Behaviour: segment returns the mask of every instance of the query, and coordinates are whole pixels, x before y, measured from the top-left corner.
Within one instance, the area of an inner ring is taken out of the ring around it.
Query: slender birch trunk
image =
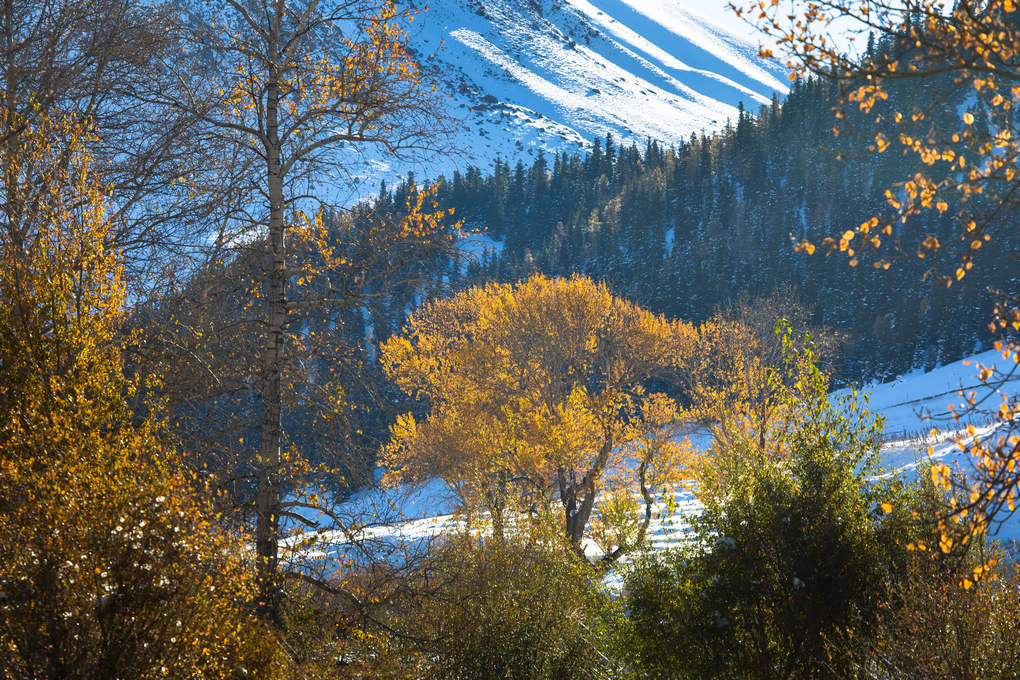
[[[278,618],[280,600],[278,578],[278,545],[281,498],[280,470],[281,460],[281,377],[285,353],[286,293],[286,221],[279,126],[280,74],[276,67],[279,63],[279,12],[271,30],[269,45],[270,63],[266,103],[266,134],[267,184],[269,199],[269,242],[271,250],[266,280],[267,328],[262,365],[263,382],[258,485],[256,504],[257,520],[256,534],[257,570],[260,611],[273,621]]]

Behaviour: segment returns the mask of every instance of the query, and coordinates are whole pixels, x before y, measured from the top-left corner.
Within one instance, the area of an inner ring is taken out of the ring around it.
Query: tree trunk
[[[505,537],[505,521],[508,502],[509,490],[508,472],[500,470],[495,475],[495,479],[491,486],[487,484],[486,498],[492,522],[493,537],[498,541],[502,542]]]
[[[267,84],[266,125],[266,147],[269,212],[268,234],[271,256],[266,277],[267,332],[262,365],[263,382],[258,485],[256,504],[257,520],[256,534],[257,576],[260,613],[271,620],[278,620],[280,597],[278,578],[278,552],[281,494],[280,475],[281,453],[281,378],[284,356],[284,328],[286,320],[286,228],[281,155],[282,151],[279,136],[279,74],[271,67]],[[272,32],[270,49],[275,59],[279,44],[277,23]]]
[[[612,437],[607,437],[604,441],[594,462],[581,481],[577,488],[571,489],[568,496],[563,496],[563,485],[561,481],[561,497],[563,497],[566,514],[566,536],[577,552],[583,554],[581,543],[596,500],[596,480],[605,468],[613,446],[613,441]]]

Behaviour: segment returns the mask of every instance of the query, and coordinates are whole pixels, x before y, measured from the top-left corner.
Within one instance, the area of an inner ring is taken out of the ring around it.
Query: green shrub
[[[886,574],[908,558],[904,537],[909,534],[912,491],[896,480],[872,482],[882,423],[859,405],[854,394],[833,404],[825,394],[824,382],[813,367],[803,379],[816,387],[803,390],[787,412],[797,414],[783,433],[783,447],[762,446],[757,432],[733,436],[733,429],[708,459],[698,492],[706,508],[696,523],[697,542],[689,548],[640,560],[626,578],[627,604],[632,621],[627,648],[638,674],[659,678],[785,678],[844,677],[852,665],[837,640],[867,633],[879,605],[887,599]],[[788,453],[779,457],[773,453],[780,448]]]
[[[435,552],[418,592],[422,593],[418,606],[403,613],[404,630],[415,640],[412,675],[421,677],[520,680],[588,678],[607,677],[615,666],[609,654],[614,607],[589,565],[583,563],[565,546],[514,538],[499,540],[460,535],[451,537]]]

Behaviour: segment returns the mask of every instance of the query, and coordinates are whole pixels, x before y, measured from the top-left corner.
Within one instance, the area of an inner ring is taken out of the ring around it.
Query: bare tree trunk
[[[575,549],[582,554],[581,543],[596,500],[596,480],[606,467],[613,445],[613,438],[606,438],[594,462],[581,481],[577,489],[572,489],[569,495],[569,503],[564,502],[566,513],[566,536]],[[585,493],[578,502],[578,491]],[[561,482],[561,497],[563,487]]]
[[[166,66],[188,88],[183,97],[171,96],[169,105],[196,118],[214,146],[224,144],[228,157],[240,159],[232,205],[216,206],[225,213],[225,230],[237,227],[247,236],[258,235],[244,243],[269,246],[256,277],[261,288],[252,298],[265,305],[257,311],[258,333],[251,351],[262,383],[256,404],[259,440],[253,467],[257,482],[255,498],[255,567],[260,617],[279,622],[285,573],[280,563],[284,488],[298,487],[308,479],[288,477],[283,460],[283,411],[282,376],[293,351],[311,357],[310,350],[288,339],[288,333],[302,334],[293,321],[331,307],[355,307],[388,272],[401,271],[416,258],[406,258],[397,248],[418,252],[420,242],[433,236],[386,228],[357,236],[342,247],[368,253],[354,264],[328,254],[290,251],[296,208],[329,205],[307,193],[296,199],[297,180],[313,179],[320,172],[342,167],[333,149],[343,144],[378,145],[396,156],[429,149],[434,124],[443,122],[432,89],[423,85],[402,36],[378,33],[380,26],[395,26],[407,13],[375,0],[229,0],[225,15],[193,13],[192,3],[182,0],[173,3],[173,24],[180,40],[193,48],[179,68],[173,61]],[[323,260],[315,265],[327,280],[333,271],[349,272],[350,290],[325,292],[287,278],[296,256],[306,264],[321,255]],[[343,415],[333,403],[320,409],[328,419]],[[223,264],[241,271],[244,256]],[[243,387],[248,375],[240,375],[237,384]],[[265,172],[249,173],[249,169],[265,167]],[[251,466],[245,450],[243,464]]]
[[[284,356],[284,328],[286,320],[286,227],[279,124],[280,74],[271,66],[267,86],[266,125],[266,149],[269,204],[269,239],[271,254],[266,282],[268,323],[262,368],[263,380],[258,489],[256,503],[257,575],[260,613],[271,620],[278,619],[280,599],[278,579],[278,549],[281,502],[280,468],[281,460],[281,378]],[[278,63],[279,21],[273,24],[270,39],[271,64]]]

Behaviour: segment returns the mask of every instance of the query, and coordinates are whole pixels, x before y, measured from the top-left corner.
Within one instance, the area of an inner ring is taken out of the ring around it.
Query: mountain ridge
[[[589,151],[592,139],[610,134],[625,143],[650,139],[669,145],[688,140],[692,134],[716,131],[737,118],[741,101],[751,110],[787,93],[784,69],[779,63],[758,58],[756,37],[722,4],[713,11],[692,0],[445,0],[427,7],[421,0],[410,37],[420,60],[446,83],[450,113],[459,123],[454,142],[457,153],[448,158],[436,158],[416,168],[430,177],[472,164],[486,166],[498,156],[509,159],[534,157],[539,153]],[[401,176],[410,168],[372,161],[367,171],[374,179]]]

